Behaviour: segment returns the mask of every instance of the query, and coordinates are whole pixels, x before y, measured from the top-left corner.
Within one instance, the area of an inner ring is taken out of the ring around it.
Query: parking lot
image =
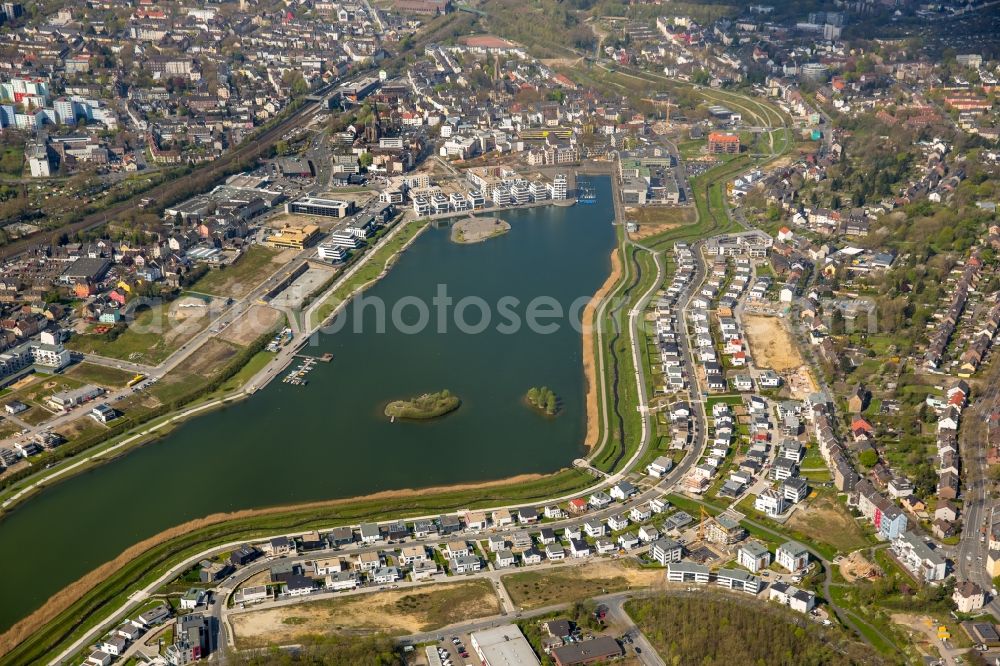
[[[428,650],[436,650],[441,666],[462,666],[475,664],[479,661],[472,650],[470,633],[454,635],[442,635],[434,648],[428,648]],[[438,666],[438,662],[434,662],[428,653],[429,666]]]

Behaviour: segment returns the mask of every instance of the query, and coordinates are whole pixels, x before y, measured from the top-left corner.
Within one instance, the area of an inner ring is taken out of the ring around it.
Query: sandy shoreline
[[[583,364],[587,386],[586,395],[587,427],[584,443],[589,449],[597,445],[600,431],[600,411],[598,401],[598,389],[596,372],[597,360],[594,350],[595,322],[597,308],[603,300],[615,287],[621,277],[622,268],[617,247],[611,254],[611,272],[604,284],[600,287],[586,306],[582,314],[583,330],[582,342],[583,350]]]

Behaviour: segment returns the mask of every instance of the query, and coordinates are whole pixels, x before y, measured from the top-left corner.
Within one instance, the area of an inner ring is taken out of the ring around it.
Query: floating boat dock
[[[577,203],[586,205],[597,204],[597,199],[596,188],[590,179],[582,177],[577,177]]]
[[[288,373],[282,382],[298,386],[303,386],[307,384],[305,377],[312,369],[316,362],[315,357],[308,357],[296,368]]]

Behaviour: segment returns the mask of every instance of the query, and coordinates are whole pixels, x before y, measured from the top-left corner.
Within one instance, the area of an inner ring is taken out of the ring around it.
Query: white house
[[[626,529],[629,524],[629,520],[624,515],[618,514],[609,517],[607,521],[608,528],[612,531],[620,531]]]
[[[621,481],[611,488],[610,493],[611,497],[618,500],[623,500],[627,499],[637,492],[637,490],[632,484],[627,481]]]
[[[481,570],[481,560],[476,556],[468,555],[453,557],[450,561],[450,568],[453,574],[464,574],[476,572]]]
[[[796,542],[789,541],[778,547],[775,554],[775,560],[777,564],[790,572],[795,572],[806,569],[809,563],[809,552],[803,545]]]
[[[737,563],[755,573],[767,568],[770,564],[771,560],[771,554],[765,545],[759,541],[749,540],[738,549]]]
[[[596,519],[590,519],[584,523],[584,530],[588,536],[592,538],[604,536],[605,532],[605,525]]]
[[[624,533],[619,536],[618,542],[621,547],[626,550],[630,550],[636,547],[641,543],[635,533]]]
[[[769,600],[778,602],[789,607],[793,610],[803,613],[811,611],[815,606],[815,595],[811,592],[806,590],[802,590],[794,586],[784,583],[776,582],[769,587]]]
[[[509,549],[504,549],[497,552],[496,563],[497,568],[504,568],[513,567],[515,564],[515,556]]]
[[[399,569],[393,566],[388,567],[381,567],[372,572],[370,575],[372,582],[376,584],[390,584],[400,579]]]
[[[652,476],[656,478],[661,478],[673,468],[673,460],[667,456],[660,456],[650,463],[646,468],[648,475]]]
[[[636,506],[631,509],[630,514],[631,519],[637,522],[644,522],[650,519],[652,515],[652,511],[648,503]]]
[[[650,557],[657,562],[665,566],[671,563],[676,563],[680,562],[683,554],[683,548],[679,543],[671,539],[665,538],[661,538],[652,543],[650,549]]]
[[[768,488],[755,498],[754,506],[756,510],[760,511],[771,517],[777,516],[784,512],[786,508],[786,502],[782,494],[772,488]]]
[[[971,613],[983,607],[985,603],[985,594],[983,589],[979,586],[971,581],[965,581],[956,585],[953,594],[953,600],[956,604],[958,612],[963,613]]]

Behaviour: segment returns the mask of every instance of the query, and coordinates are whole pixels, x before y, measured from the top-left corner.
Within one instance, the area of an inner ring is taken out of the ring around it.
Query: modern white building
[[[523,635],[518,627],[512,624],[508,624],[497,627],[472,633],[470,642],[483,666],[539,666],[540,663],[531,646]]]
[[[935,582],[943,580],[947,573],[947,562],[945,558],[936,552],[914,532],[909,531],[899,534],[891,543],[891,549],[901,563],[915,576],[920,580],[926,582]]]
[[[789,541],[783,544],[776,549],[775,560],[777,564],[790,572],[796,572],[805,569],[809,563],[809,551],[801,544]]]
[[[782,494],[772,488],[768,488],[756,497],[754,504],[755,509],[772,517],[780,515],[785,511],[787,504]]]
[[[749,540],[738,549],[737,563],[755,573],[767,568],[770,564],[771,560],[771,556],[770,552],[764,544],[755,540]]]

